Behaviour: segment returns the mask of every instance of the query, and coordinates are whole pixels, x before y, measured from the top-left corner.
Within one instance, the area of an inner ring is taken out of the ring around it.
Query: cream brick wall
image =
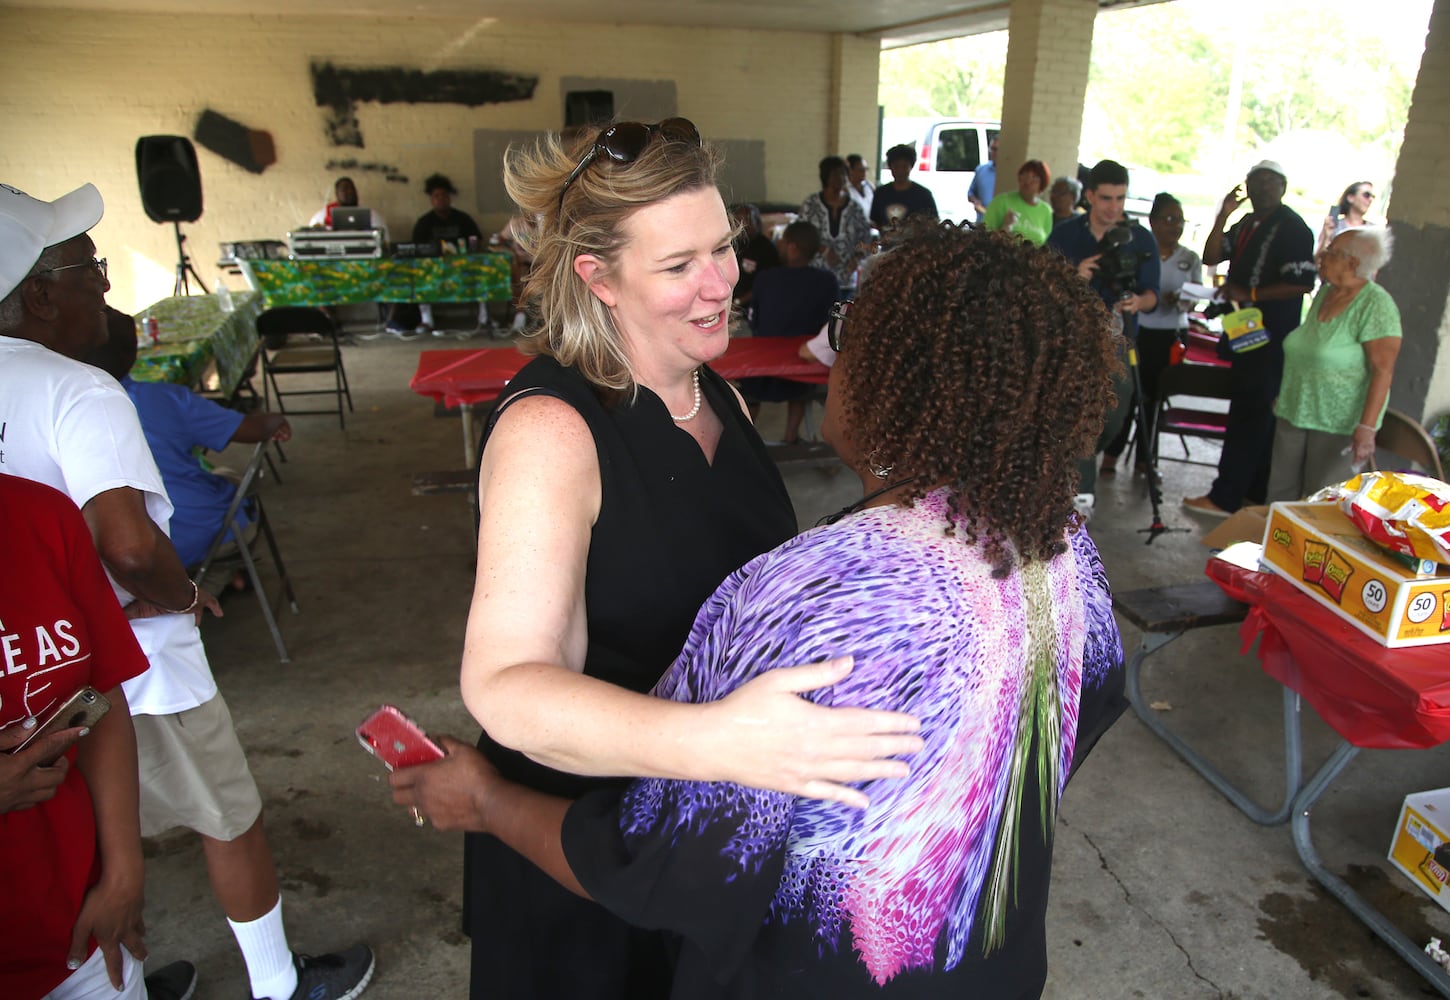
[[[860,154],[868,165],[880,162],[883,151],[877,148],[879,136],[877,108],[880,70],[880,47],[878,42],[837,34],[832,40],[834,86],[832,90],[831,125],[826,144],[843,156],[853,153]]]
[[[132,311],[169,293],[176,259],[171,228],[148,221],[139,201],[133,145],[142,134],[191,135],[200,112],[208,108],[273,136],[279,161],[260,175],[251,174],[198,146],[205,200],[204,218],[185,228],[195,266],[211,284],[220,240],[275,237],[304,223],[324,201],[334,178],[346,172],[357,180],[363,203],[382,211],[396,237],[428,208],[420,183],[428,173],[441,169],[462,189],[457,205],[473,215],[473,129],[555,129],[562,124],[561,76],[674,80],[681,113],[695,119],[708,137],[765,140],[768,198],[793,203],[817,187],[816,163],[827,152],[867,151],[875,145],[877,50],[874,44],[831,35],[402,17],[386,20],[91,13],[3,9],[0,20],[5,56],[0,65],[0,180],[50,198],[88,181],[96,182],[108,202],[107,215],[94,234],[101,253],[111,258],[114,304]],[[366,148],[335,147],[325,138],[325,110],[315,107],[309,66],[315,60],[350,68],[493,69],[539,76],[533,99],[470,109],[459,105],[357,105]],[[407,184],[388,183],[372,165],[387,164],[409,178]],[[350,158],[360,166],[328,170],[328,162]],[[850,149],[828,147],[833,130]],[[502,217],[479,217],[485,228],[503,223]]]
[[[1012,0],[1009,21],[1009,43],[1004,77],[1003,128],[998,160],[1011,172],[1028,157],[1046,161],[1054,177],[1075,174],[1082,127],[1083,96],[1086,90],[1097,6],[1095,0]]]

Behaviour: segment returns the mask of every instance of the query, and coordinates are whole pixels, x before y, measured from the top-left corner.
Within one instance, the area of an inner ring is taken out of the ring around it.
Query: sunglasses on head
[[[832,305],[829,315],[827,331],[827,338],[828,346],[838,354],[841,350],[843,329],[852,304],[850,301],[837,301]]]
[[[666,142],[677,142],[699,147],[703,142],[695,125],[687,119],[673,116],[655,124],[632,122],[617,123],[603,130],[564,182],[559,197],[559,205],[561,210],[566,192],[574,181],[602,154],[618,164],[629,164],[637,160],[654,136],[658,133]]]

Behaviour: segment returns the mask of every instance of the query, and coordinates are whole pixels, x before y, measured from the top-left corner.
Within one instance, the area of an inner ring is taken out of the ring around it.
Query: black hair
[[[898,160],[905,160],[914,162],[916,158],[916,151],[912,145],[903,143],[894,146],[889,149],[886,154],[886,160],[888,164]]]
[[[93,348],[81,359],[85,363],[101,369],[119,380],[128,374],[136,361],[138,348],[136,323],[133,317],[107,305],[105,309],[107,326],[107,341]]]
[[[838,156],[832,155],[822,159],[819,164],[819,174],[821,186],[824,189],[829,181],[830,176],[837,170],[848,170],[846,161]]]
[[[436,173],[427,177],[424,183],[425,192],[431,196],[432,192],[437,189],[444,189],[451,195],[455,195],[458,193],[451,181],[447,176],[440,173]]]
[[[865,164],[864,158],[859,154],[853,153],[847,155],[846,160],[849,167],[854,168]]]
[[[1149,214],[1150,218],[1159,217],[1164,209],[1170,204],[1176,204],[1181,206],[1181,201],[1174,196],[1167,192],[1160,192],[1155,197]]]
[[[813,258],[819,250],[821,240],[819,231],[815,225],[808,221],[802,220],[797,220],[786,227],[782,235],[782,242],[790,242],[808,258]]]
[[[1084,186],[1086,190],[1094,190],[1102,184],[1117,185],[1129,185],[1129,175],[1127,169],[1121,164],[1112,160],[1105,159],[1100,161],[1091,168],[1088,178]]]

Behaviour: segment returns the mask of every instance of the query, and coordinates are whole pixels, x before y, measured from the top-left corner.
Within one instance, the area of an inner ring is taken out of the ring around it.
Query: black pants
[[[1283,367],[1282,337],[1274,337],[1271,342],[1258,349],[1233,356],[1231,372],[1233,384],[1224,442],[1217,476],[1208,495],[1211,502],[1231,513],[1248,503],[1263,503],[1266,499],[1275,423],[1273,406],[1279,390]]]
[[[1179,334],[1177,330],[1140,327],[1137,348],[1139,375],[1147,405],[1146,412],[1147,422],[1145,427],[1136,388],[1131,403],[1130,415],[1114,438],[1104,449],[1106,455],[1118,458],[1126,448],[1132,429],[1136,422],[1138,429],[1135,449],[1138,463],[1147,465],[1151,460],[1151,446],[1159,399],[1159,385],[1161,374],[1169,366],[1172,344],[1178,340]]]

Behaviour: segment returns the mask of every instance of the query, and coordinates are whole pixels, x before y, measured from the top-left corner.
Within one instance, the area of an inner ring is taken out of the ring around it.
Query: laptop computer
[[[332,211],[332,227],[333,231],[366,230],[372,229],[371,220],[371,209],[364,207],[349,207],[337,206]]]

